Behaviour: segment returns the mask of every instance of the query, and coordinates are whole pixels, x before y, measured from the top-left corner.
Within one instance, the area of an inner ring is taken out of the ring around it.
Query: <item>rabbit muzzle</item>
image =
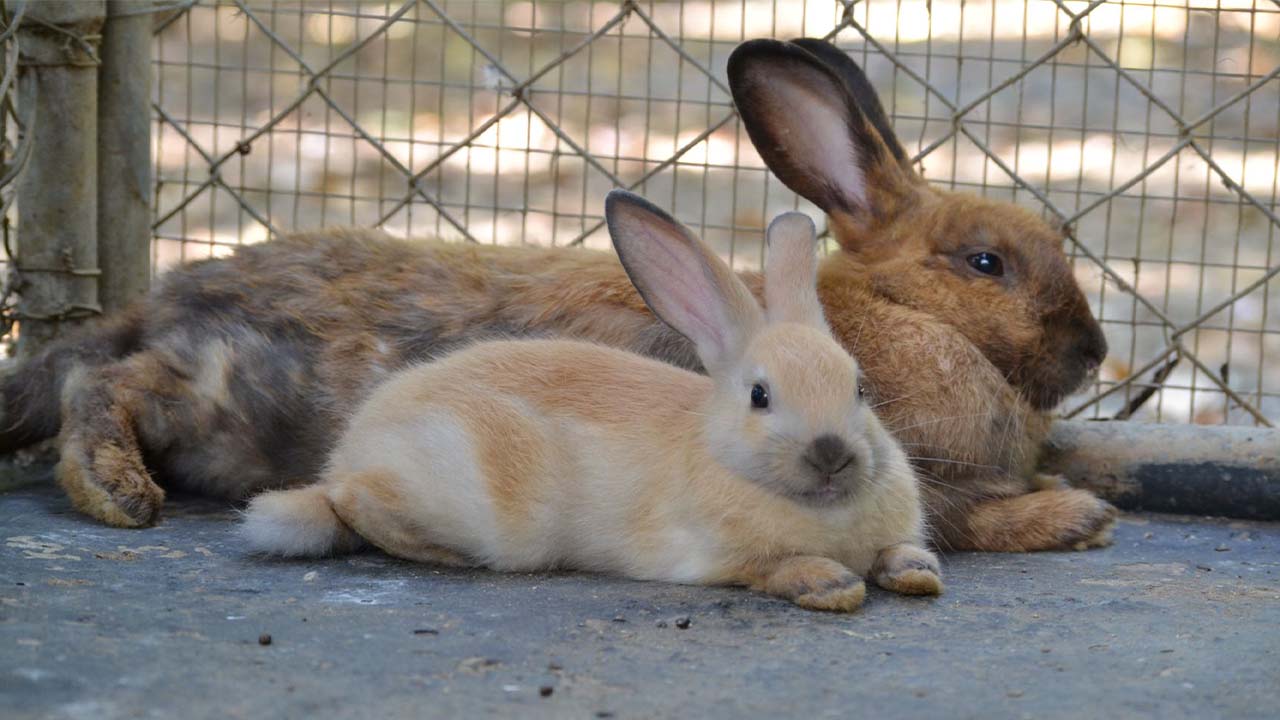
[[[863,465],[863,458],[846,441],[834,434],[825,434],[815,439],[806,449],[801,460],[812,480],[809,486],[794,493],[795,497],[803,502],[818,505],[832,504],[848,499],[856,487]]]
[[[1087,315],[1082,319],[1076,318],[1073,323],[1062,323],[1056,333],[1052,332],[1036,360],[1027,363],[1012,375],[1015,383],[1024,389],[1025,396],[1039,411],[1053,408],[1069,395],[1096,378],[1108,350],[1106,339],[1101,329],[1092,316]]]

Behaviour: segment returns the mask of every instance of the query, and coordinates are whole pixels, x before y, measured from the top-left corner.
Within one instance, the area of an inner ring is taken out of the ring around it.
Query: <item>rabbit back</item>
[[[706,378],[634,355],[586,343],[532,340],[486,342],[396,374],[357,412],[333,454],[325,475],[339,516],[366,539],[394,553],[404,539],[383,528],[407,524],[421,531],[416,541],[446,547],[479,564],[503,570],[528,570],[561,567],[649,575],[632,542],[635,520],[654,506],[653,496],[666,490],[646,481],[654,442],[679,443],[688,439],[653,437],[670,429],[706,389]]]

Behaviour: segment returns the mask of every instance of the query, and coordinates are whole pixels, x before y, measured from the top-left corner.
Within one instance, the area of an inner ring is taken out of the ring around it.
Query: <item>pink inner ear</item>
[[[639,261],[648,267],[642,271],[648,280],[651,301],[660,316],[689,337],[697,345],[711,344],[717,353],[725,351],[726,324],[730,321],[723,311],[723,301],[696,250],[687,246],[687,238],[675,237],[646,223],[640,223],[637,231],[645,237]]]
[[[795,163],[809,166],[811,174],[816,176],[836,193],[846,206],[866,207],[866,185],[860,157],[852,142],[847,121],[848,110],[842,105],[840,96],[833,98],[801,82],[776,83],[772,88],[780,110],[790,116],[777,138]]]

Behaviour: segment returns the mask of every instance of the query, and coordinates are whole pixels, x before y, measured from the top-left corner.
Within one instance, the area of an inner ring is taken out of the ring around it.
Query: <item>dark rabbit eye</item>
[[[857,394],[859,398],[865,397],[865,391],[866,391],[864,383],[859,382],[857,386]]]
[[[767,389],[761,384],[756,383],[751,390],[751,399],[752,407],[756,409],[767,409],[769,406],[769,395]]]
[[[979,272],[983,274],[995,277],[999,277],[1003,276],[1004,272],[1003,264],[1001,258],[996,254],[988,252],[981,252],[968,256],[967,261],[970,266]]]

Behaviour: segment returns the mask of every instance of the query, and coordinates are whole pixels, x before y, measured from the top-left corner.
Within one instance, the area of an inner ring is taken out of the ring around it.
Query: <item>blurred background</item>
[[[943,186],[1019,203],[1068,228],[1065,249],[1110,341],[1111,354],[1096,384],[1062,405],[1065,416],[1187,423],[1270,425],[1280,419],[1280,224],[1276,206],[1280,148],[1280,5],[1270,0],[1176,1],[939,0],[608,2],[216,2],[165,3],[156,15],[153,53],[154,269],[218,254],[292,230],[333,225],[380,226],[398,236],[438,236],[462,242],[608,246],[601,215],[603,195],[614,186],[629,186],[675,214],[741,269],[760,265],[762,228],[774,213],[799,207],[824,227],[823,216],[768,174],[736,117],[724,79],[727,56],[743,38],[828,37],[867,70],[905,146],[930,181]]]

